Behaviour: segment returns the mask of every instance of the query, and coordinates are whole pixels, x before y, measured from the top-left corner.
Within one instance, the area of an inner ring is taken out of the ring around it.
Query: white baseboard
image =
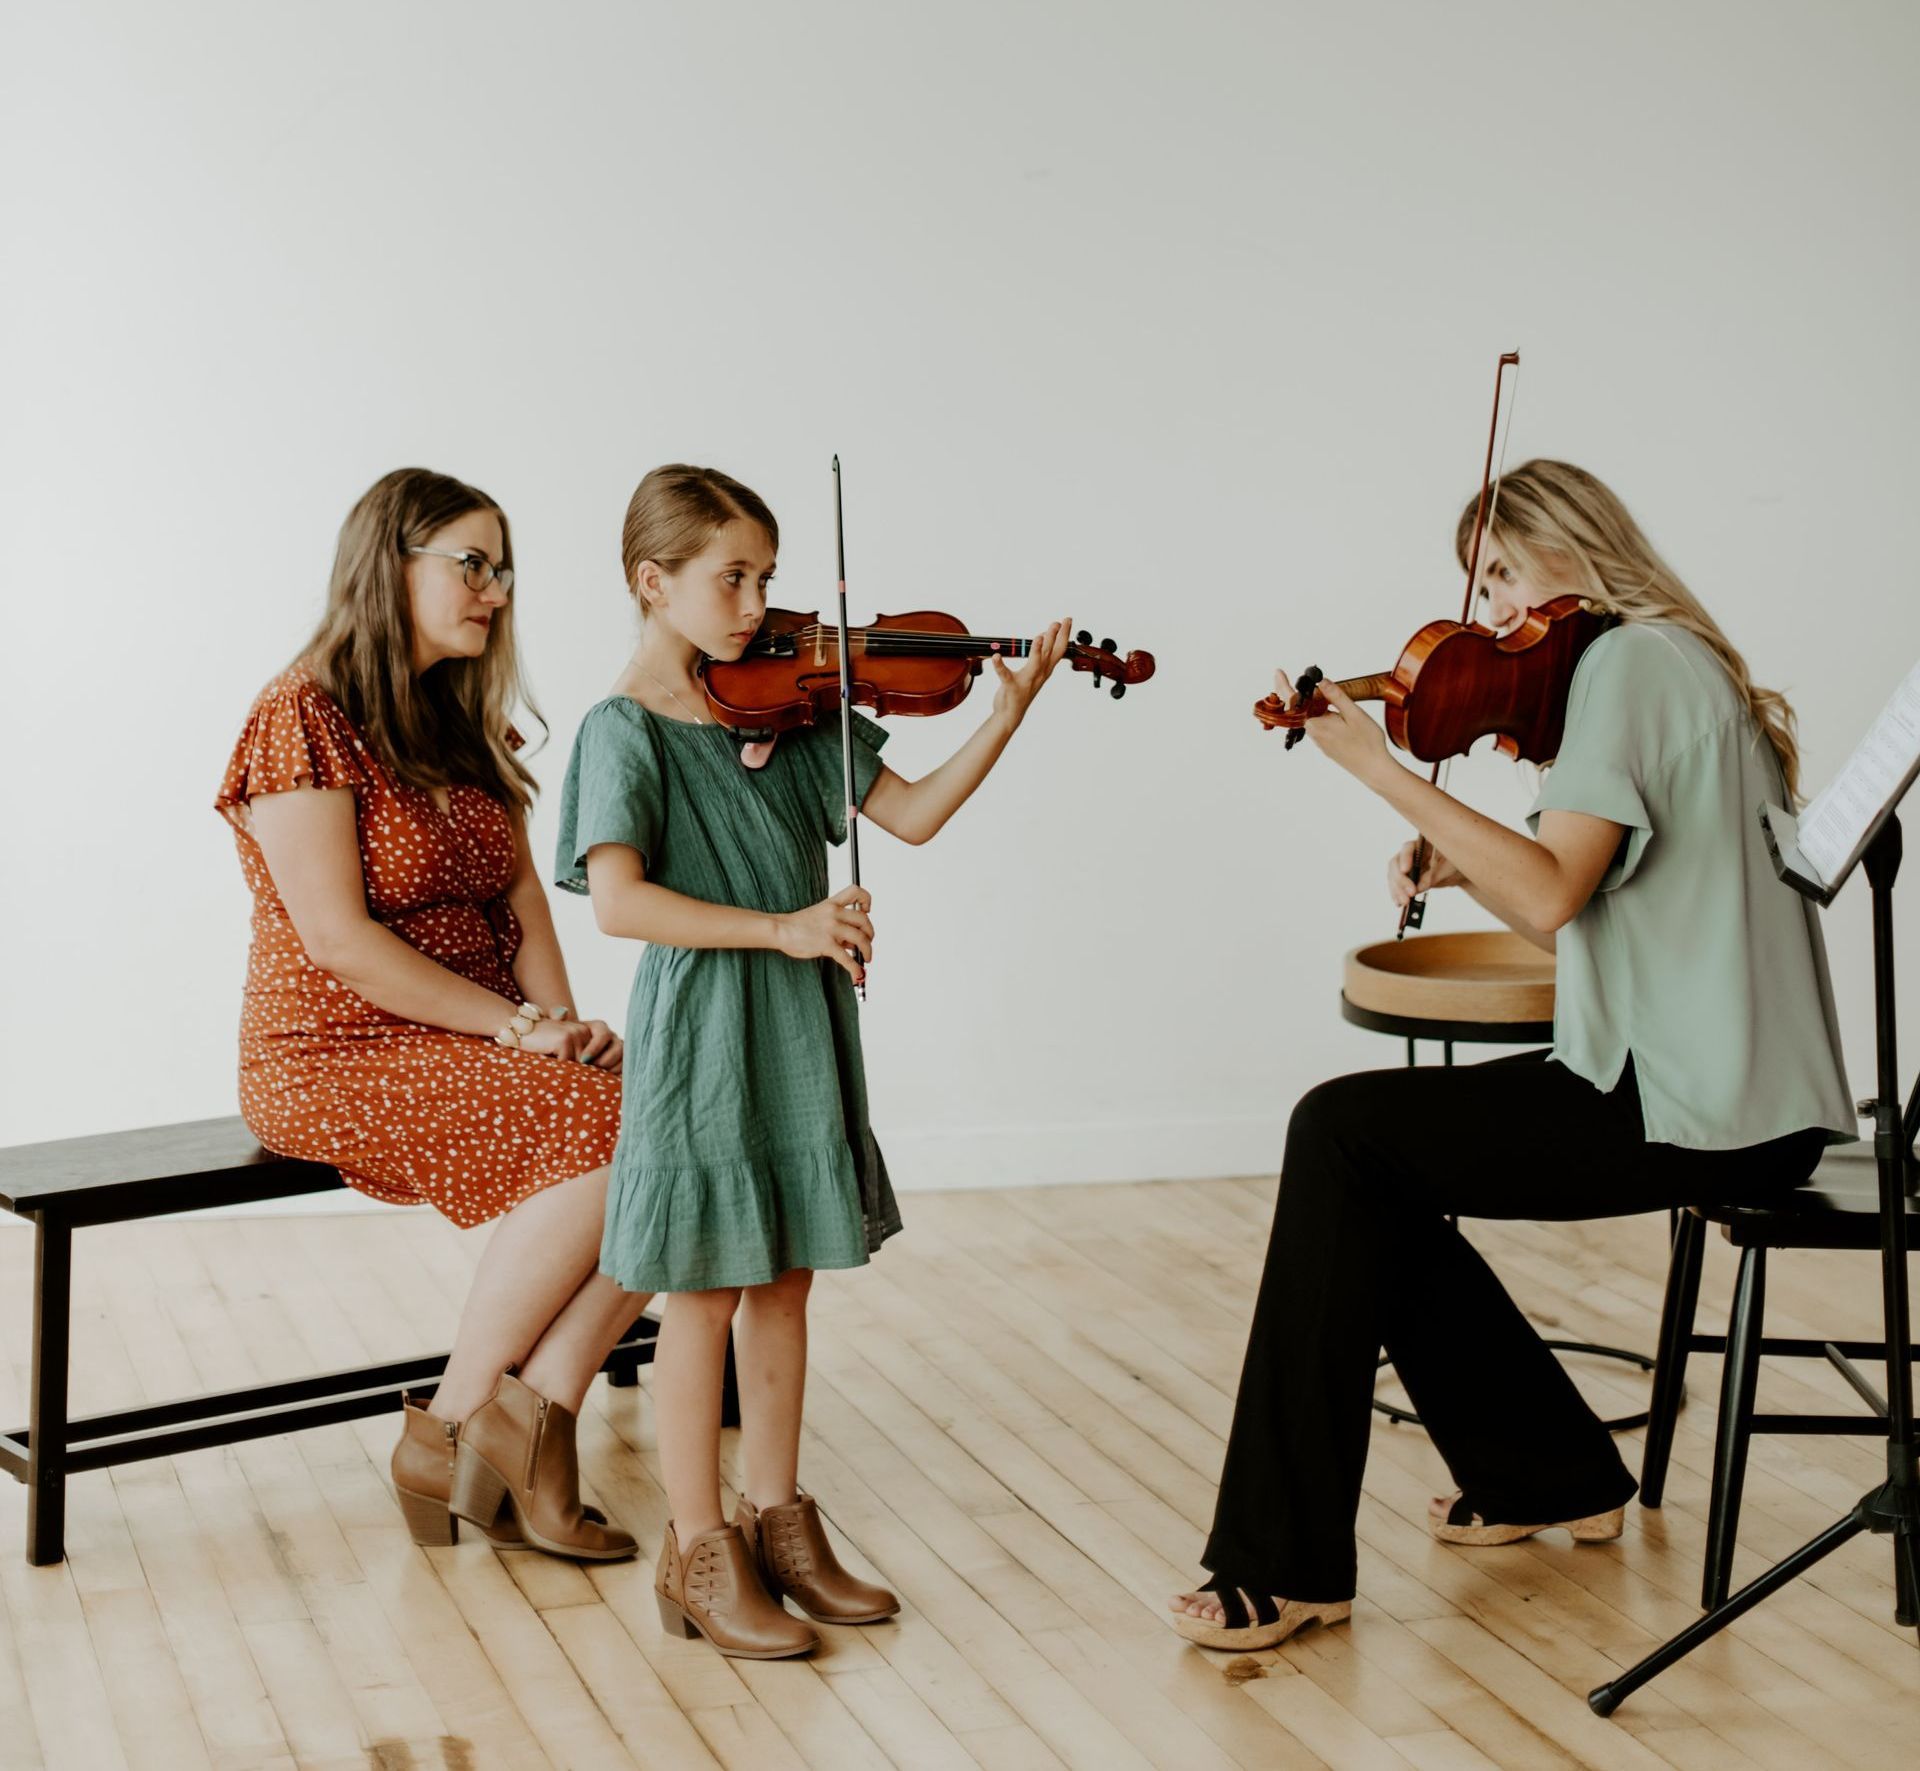
[[[879,1134],[895,1189],[902,1194],[926,1190],[1224,1178],[1278,1173],[1287,1120],[1283,1114],[1246,1117],[957,1128]]]

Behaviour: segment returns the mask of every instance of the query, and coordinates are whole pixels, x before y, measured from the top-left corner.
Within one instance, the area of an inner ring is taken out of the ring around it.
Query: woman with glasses
[[[336,1166],[348,1184],[390,1203],[430,1203],[462,1228],[498,1220],[475,1276],[444,1377],[429,1403],[409,1397],[392,1467],[396,1491],[416,1542],[450,1544],[458,1529],[448,1505],[455,1450],[463,1438],[519,1478],[484,1531],[492,1540],[590,1560],[632,1555],[634,1539],[579,1502],[573,1423],[592,1378],[646,1301],[597,1274],[606,1180],[619,1129],[621,1042],[603,1022],[579,1016],[524,826],[535,788],[507,714],[522,694],[511,626],[512,551],[506,516],[485,493],[428,470],[404,469],[385,475],[357,502],[341,530],[324,617],[306,648],[254,701],[215,802],[232,826],[255,908],[241,1028],[239,1096],[244,1120],[270,1151]]]

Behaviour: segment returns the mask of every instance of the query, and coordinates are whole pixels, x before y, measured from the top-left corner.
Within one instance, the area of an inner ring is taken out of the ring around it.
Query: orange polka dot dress
[[[250,829],[249,798],[308,785],[353,791],[368,908],[374,919],[437,963],[518,1003],[524,999],[511,970],[522,932],[505,896],[514,871],[513,827],[507,808],[475,786],[454,786],[444,813],[429,792],[402,783],[376,758],[338,705],[298,667],[266,686],[248,716],[214,803],[234,828],[241,865],[253,897],[252,937],[241,1024],[239,1096],[243,1120],[269,1151],[334,1165],[348,1184],[385,1202],[432,1204],[462,1228],[491,1220],[540,1189],[609,1164],[618,1139],[620,1080],[607,1071],[400,1019],[359,996],[308,958]]]

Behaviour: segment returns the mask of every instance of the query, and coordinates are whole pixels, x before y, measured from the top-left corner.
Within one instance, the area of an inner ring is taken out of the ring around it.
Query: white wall
[[[929,850],[869,840],[882,939],[865,1023],[876,1120],[903,1184],[1271,1171],[1290,1104],[1316,1078],[1399,1056],[1335,1017],[1340,953],[1391,930],[1380,880],[1397,821],[1307,749],[1286,757],[1247,717],[1274,664],[1383,669],[1422,621],[1458,611],[1451,519],[1476,482],[1495,354],[1517,344],[1526,359],[1511,455],[1564,454],[1608,477],[1770,682],[1796,696],[1815,781],[1834,765],[1920,647],[1909,513],[1916,476],[1916,13],[1904,5],[901,5],[257,6],[188,3],[13,9],[0,44],[4,235],[5,868],[0,1143],[228,1112],[247,900],[211,796],[249,698],[310,630],[340,518],[379,472],[429,463],[494,492],[514,520],[526,658],[549,720],[536,848],[548,854],[567,743],[629,643],[617,531],[638,474],[672,457],[720,463],[769,497],[786,533],[778,600],[809,607],[831,594],[829,455],[844,456],[855,610],[945,607],[983,629],[1030,630],[1059,611],[1160,657],[1160,676],[1118,707],[1061,678],[980,800]],[[569,899],[560,919],[582,1004],[617,1019],[632,961]],[[1870,1082],[1863,899],[1830,919],[1857,1092]],[[942,720],[898,722],[890,761],[914,773],[944,757],[986,708],[983,696]],[[1526,802],[1507,765],[1474,760],[1454,780],[1475,801],[1516,819]]]

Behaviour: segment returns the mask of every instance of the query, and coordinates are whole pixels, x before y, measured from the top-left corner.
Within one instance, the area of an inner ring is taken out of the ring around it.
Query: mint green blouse
[[[1762,802],[1787,803],[1777,760],[1727,673],[1703,642],[1669,622],[1625,622],[1594,640],[1575,671],[1562,747],[1528,819],[1532,829],[1550,808],[1588,814],[1624,825],[1627,837],[1590,901],[1557,935],[1554,1057],[1598,1088],[1610,1091],[1633,1057],[1647,1139],[1701,1150],[1739,1148],[1819,1125],[1844,1142],[1857,1136],[1818,911],[1775,875],[1756,814]]]

